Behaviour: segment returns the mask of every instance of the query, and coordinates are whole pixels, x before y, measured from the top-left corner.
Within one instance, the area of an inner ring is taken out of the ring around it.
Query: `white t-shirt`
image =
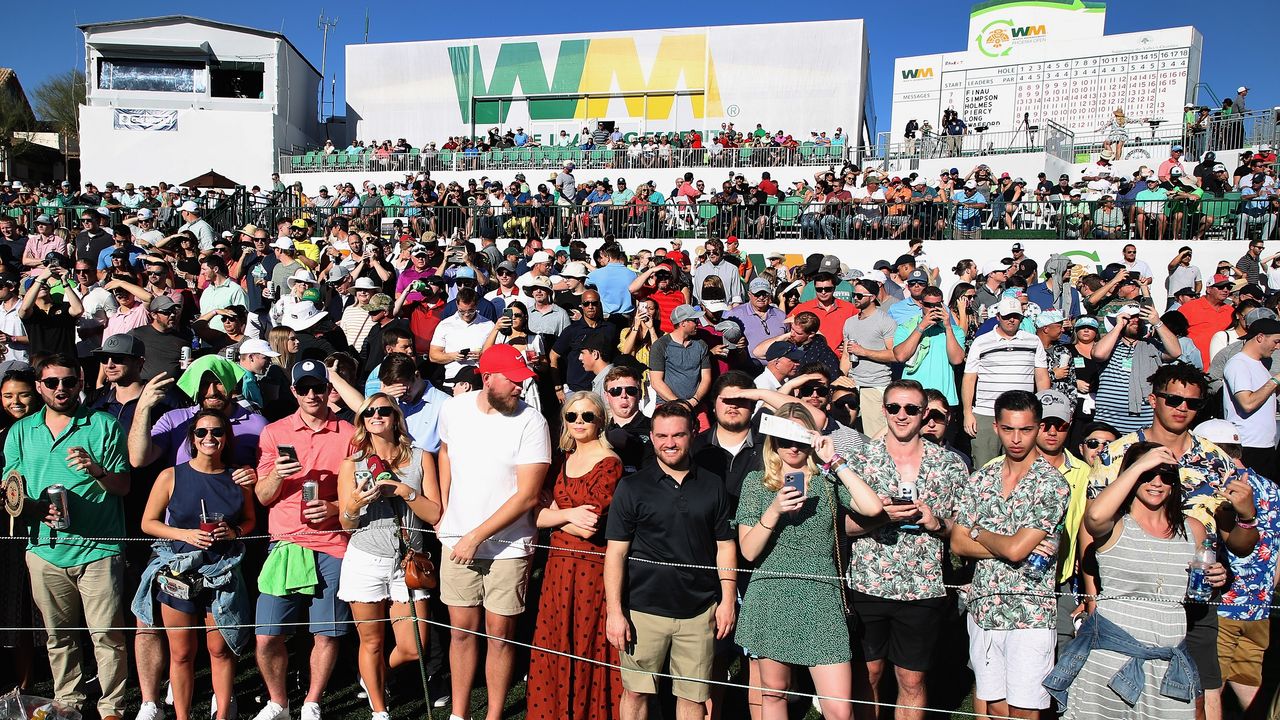
[[[1152,272],[1150,266],[1141,259],[1135,259],[1134,263],[1121,263],[1131,272],[1136,272],[1140,278],[1147,278],[1152,277]],[[1175,290],[1180,288],[1174,288]]]
[[[550,462],[550,438],[546,420],[527,404],[520,402],[513,416],[481,412],[476,403],[481,390],[448,399],[441,408],[438,427],[442,445],[447,446],[451,477],[446,511],[437,527],[443,545],[448,549],[456,539],[478,527],[514,495],[517,489],[516,472],[519,465],[545,464]],[[526,557],[532,553],[531,542],[537,530],[531,511],[478,546],[475,557],[479,559],[500,559]]]
[[[472,350],[476,356],[483,347],[494,324],[477,315],[476,322],[468,324],[456,313],[439,323],[432,337],[431,346],[441,348],[446,352],[459,352],[464,349]],[[476,359],[461,361],[451,361],[445,365],[445,380],[452,381],[463,367],[477,365]]]
[[[1253,448],[1273,448],[1276,443],[1276,410],[1277,404],[1276,395],[1272,394],[1253,412],[1245,415],[1235,399],[1236,393],[1244,391],[1256,391],[1269,383],[1270,374],[1261,362],[1246,355],[1242,352],[1234,356],[1226,363],[1223,374],[1225,386],[1223,397],[1224,417],[1235,425],[1239,431],[1242,446]]]

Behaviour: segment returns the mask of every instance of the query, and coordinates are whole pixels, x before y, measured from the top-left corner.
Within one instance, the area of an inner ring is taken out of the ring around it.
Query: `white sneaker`
[[[290,709],[286,706],[282,706],[272,701],[268,701],[259,713],[255,716],[255,720],[291,720]]]
[[[164,702],[168,705],[172,706],[174,703],[174,698],[172,685],[170,682],[166,682],[166,694]]]
[[[216,695],[211,695],[209,715],[209,720],[217,720],[218,716],[218,701]],[[233,696],[226,715],[226,720],[235,720],[238,716],[238,709],[236,700]]]
[[[302,707],[300,715],[300,720],[321,720],[320,706],[316,703],[312,702],[305,702]]]
[[[370,720],[390,720],[390,716],[389,713],[384,711],[385,712],[373,712]]]
[[[144,702],[141,705],[134,720],[163,720],[164,716],[163,710],[154,702]]]

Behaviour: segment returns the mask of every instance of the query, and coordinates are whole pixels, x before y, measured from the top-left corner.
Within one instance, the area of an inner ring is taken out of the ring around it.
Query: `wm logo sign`
[[[906,80],[928,78],[934,77],[934,72],[932,68],[917,68],[913,69],[901,70],[902,79]]]
[[[1012,38],[1026,38],[1046,35],[1046,28],[1044,24],[1035,26],[1015,27],[1011,29]]]

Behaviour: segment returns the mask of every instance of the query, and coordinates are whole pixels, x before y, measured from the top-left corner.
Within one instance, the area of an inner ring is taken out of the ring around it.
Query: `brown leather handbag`
[[[401,565],[404,572],[406,587],[411,590],[435,590],[438,586],[438,578],[437,569],[428,553],[420,553],[412,549],[409,541],[408,532],[404,527],[402,522],[397,518],[402,557]]]

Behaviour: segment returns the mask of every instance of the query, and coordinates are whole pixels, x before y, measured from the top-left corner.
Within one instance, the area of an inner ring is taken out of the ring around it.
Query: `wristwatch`
[[[409,495],[405,499],[406,502],[411,502],[417,499],[417,492],[410,490]]]
[[[969,535],[972,540],[977,541],[979,535],[981,531],[981,527],[976,525],[970,529]]]

